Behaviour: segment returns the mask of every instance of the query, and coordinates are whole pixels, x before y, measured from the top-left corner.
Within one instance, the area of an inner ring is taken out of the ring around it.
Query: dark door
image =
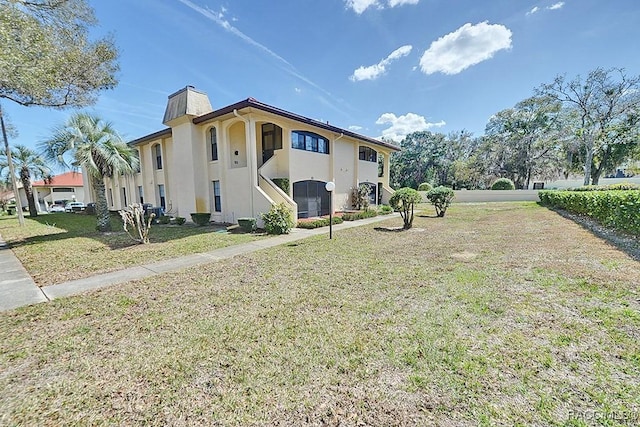
[[[293,198],[298,206],[298,218],[307,218],[320,216],[329,214],[330,206],[330,195],[325,187],[326,183],[321,181],[307,180],[309,181],[301,181],[293,183]]]

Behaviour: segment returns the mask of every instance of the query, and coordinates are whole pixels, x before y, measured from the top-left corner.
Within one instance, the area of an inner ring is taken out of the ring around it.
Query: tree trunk
[[[102,177],[91,177],[95,197],[97,221],[97,230],[103,232],[111,231],[110,214],[107,203],[104,180]]]
[[[584,179],[583,184],[585,186],[590,184],[592,166],[594,154],[594,142],[592,136],[587,136],[584,141],[585,143],[586,156],[585,157]]]
[[[29,170],[24,168],[20,169],[20,177],[25,193],[28,203],[30,217],[37,217],[38,213],[31,184]]]

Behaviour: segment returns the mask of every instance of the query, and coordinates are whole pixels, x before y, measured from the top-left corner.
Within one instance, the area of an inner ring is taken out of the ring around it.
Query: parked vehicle
[[[69,202],[65,207],[65,212],[71,213],[80,212],[85,210],[85,206],[84,203],[80,202]]]
[[[65,212],[65,206],[58,204],[54,204],[50,206],[49,207],[49,212],[52,213],[61,212]]]

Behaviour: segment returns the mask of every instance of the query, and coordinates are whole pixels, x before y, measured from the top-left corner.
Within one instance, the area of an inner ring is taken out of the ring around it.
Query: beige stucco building
[[[140,172],[132,176],[121,176],[106,180],[109,209],[116,210],[130,203],[146,203],[163,207],[167,214],[188,218],[192,212],[211,212],[213,221],[235,223],[238,218],[249,217],[260,218],[260,214],[268,211],[272,204],[284,202],[292,208],[297,218],[313,217],[330,213],[329,193],[324,189],[327,181],[335,182],[333,210],[350,209],[350,190],[365,182],[371,189],[371,199],[374,204],[386,203],[393,191],[389,186],[389,157],[398,148],[390,144],[270,106],[250,98],[214,111],[205,93],[188,86],[169,96],[163,122],[168,128],[129,142],[140,151]]]

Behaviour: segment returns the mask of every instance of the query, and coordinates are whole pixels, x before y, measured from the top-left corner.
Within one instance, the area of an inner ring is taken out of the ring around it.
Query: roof
[[[83,178],[82,173],[76,172],[67,172],[62,174],[54,176],[50,181],[46,182],[43,180],[36,181],[32,183],[32,186],[37,187],[83,187]]]
[[[247,108],[253,108],[283,117],[309,125],[353,138],[365,142],[383,147],[395,151],[400,151],[400,147],[377,139],[358,134],[352,131],[331,125],[327,123],[312,119],[260,102],[253,98],[248,98],[236,103],[197,117],[191,121],[195,124],[200,124],[234,112],[235,110],[239,110]],[[133,140],[128,144],[135,145],[155,139],[171,136],[172,132],[170,128],[167,128],[149,135]]]

